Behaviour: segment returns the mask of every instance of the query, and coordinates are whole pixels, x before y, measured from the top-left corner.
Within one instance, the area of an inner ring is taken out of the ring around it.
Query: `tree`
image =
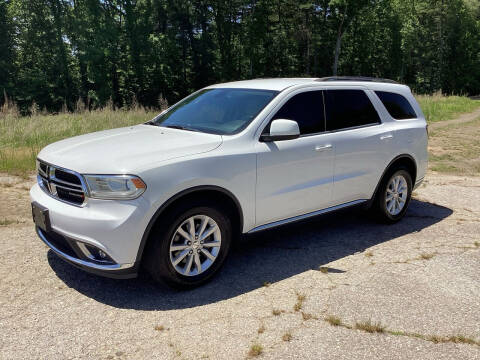
[[[333,0],[329,5],[333,20],[336,24],[337,31],[336,40],[334,61],[333,68],[333,75],[337,76],[339,58],[341,49],[341,45],[342,39],[348,27],[362,9],[370,4],[370,0]]]
[[[12,32],[12,24],[11,19],[8,13],[8,2],[4,0],[0,0],[0,33],[3,36],[0,36],[0,105],[2,105],[4,100],[5,100],[3,94],[8,94],[12,95],[13,89],[12,84],[14,76],[14,56]]]

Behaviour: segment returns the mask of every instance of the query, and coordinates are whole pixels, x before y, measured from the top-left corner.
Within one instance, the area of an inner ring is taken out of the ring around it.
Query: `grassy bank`
[[[0,172],[5,172],[22,175],[34,170],[36,156],[43,147],[53,142],[77,135],[113,128],[127,126],[144,122],[154,117],[156,113],[142,109],[126,111],[115,111],[108,109],[76,114],[69,113],[54,115],[40,115],[29,117],[20,117],[8,116],[0,117]]]
[[[452,96],[447,97],[439,95],[435,95],[431,96],[415,96],[420,105],[425,115],[425,117],[429,123],[454,119],[459,114],[471,112],[480,107],[480,100],[472,100],[468,97]]]
[[[121,110],[115,111],[107,109],[75,114],[68,113],[55,115],[39,115],[28,117],[18,117],[4,113],[0,113],[0,172],[6,172],[19,175],[24,175],[29,173],[34,169],[35,159],[41,148],[53,142],[73,136],[106,129],[132,125],[144,122],[154,117],[157,113],[140,109],[125,111]],[[480,107],[480,101],[471,100],[465,97],[445,97],[436,95],[434,96],[418,96],[417,98],[429,122],[437,122],[452,119],[461,113],[470,112]],[[438,136],[446,136],[446,133],[442,132]]]

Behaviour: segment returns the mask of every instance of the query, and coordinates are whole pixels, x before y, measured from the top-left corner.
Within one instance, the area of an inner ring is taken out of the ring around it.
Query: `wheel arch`
[[[383,172],[376,186],[373,194],[371,198],[368,202],[367,207],[371,206],[376,196],[381,183],[385,177],[390,171],[393,168],[397,166],[405,166],[409,171],[412,177],[412,183],[415,184],[417,175],[417,164],[415,160],[411,155],[407,154],[401,154],[392,159]]]
[[[136,265],[139,266],[142,260],[144,251],[150,237],[151,232],[161,215],[165,213],[181,202],[206,197],[210,199],[215,199],[222,201],[222,205],[226,205],[232,217],[233,228],[236,232],[241,233],[243,229],[243,224],[244,220],[243,213],[240,203],[235,195],[228,190],[219,186],[209,185],[201,185],[183,190],[171,197],[158,208],[150,220],[143,234],[136,258]]]

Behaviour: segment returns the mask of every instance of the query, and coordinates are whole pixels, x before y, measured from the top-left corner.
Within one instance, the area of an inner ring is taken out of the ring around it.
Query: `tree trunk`
[[[333,76],[337,76],[338,68],[339,57],[341,48],[341,43],[343,34],[341,29],[342,27],[342,25],[341,24],[337,35],[337,37],[335,51],[335,55],[333,69]]]

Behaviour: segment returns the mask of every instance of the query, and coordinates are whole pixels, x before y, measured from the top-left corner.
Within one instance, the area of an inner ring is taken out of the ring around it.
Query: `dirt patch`
[[[473,119],[466,120],[466,118],[461,121],[443,122],[442,126],[430,131],[429,144],[429,169],[433,171],[449,173],[472,175],[480,175],[480,115]]]
[[[17,225],[31,222],[31,219],[29,191],[35,181],[33,176],[29,177],[28,180],[21,177],[13,176],[4,174],[0,174],[0,221]]]

